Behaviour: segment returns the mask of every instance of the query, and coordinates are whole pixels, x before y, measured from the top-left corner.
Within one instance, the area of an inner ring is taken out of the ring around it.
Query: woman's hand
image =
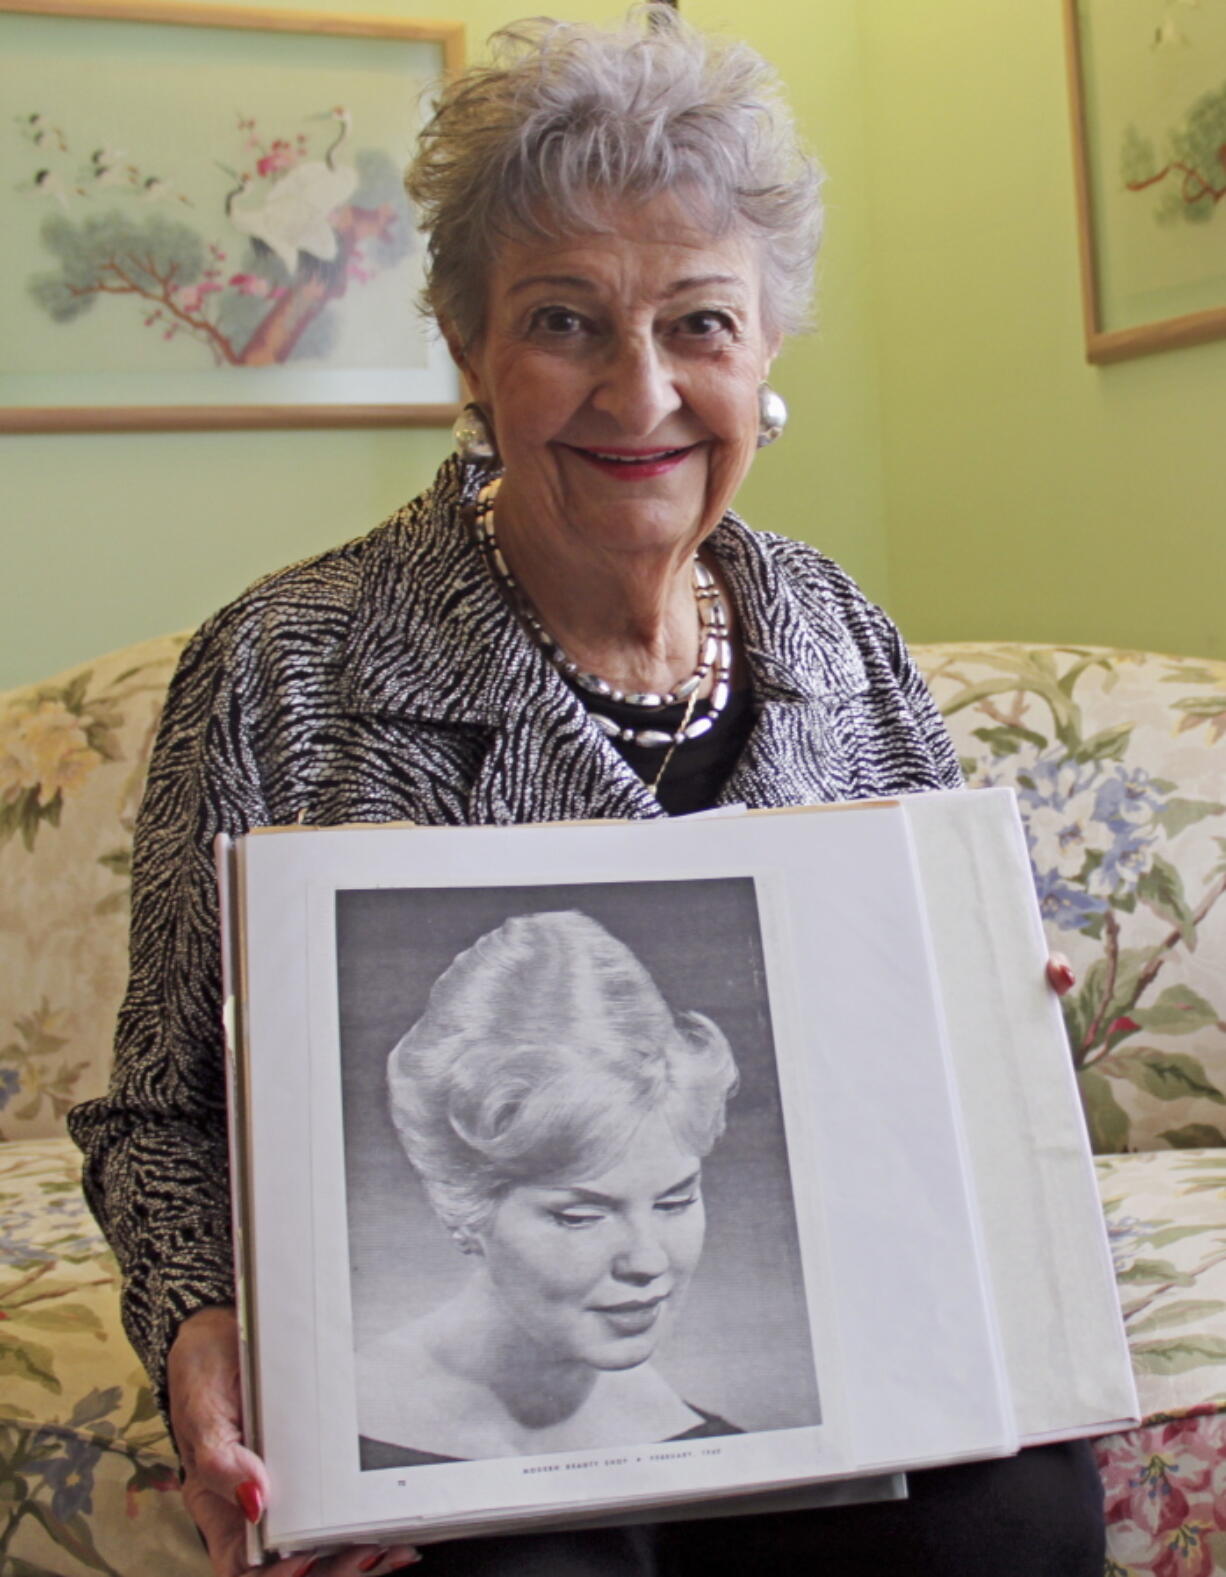
[[[247,1563],[244,1518],[257,1523],[268,1500],[268,1477],[262,1461],[242,1444],[238,1327],[235,1311],[225,1306],[200,1310],[183,1323],[170,1350],[167,1369],[171,1419],[184,1472],[183,1499],[207,1546],[215,1577],[306,1577],[382,1577],[420,1559],[410,1546],[358,1547],[324,1557],[300,1554],[253,1569]]]
[[[1076,985],[1076,977],[1066,956],[1061,953],[1051,953],[1046,966],[1046,975],[1049,984],[1058,996],[1064,996]]]

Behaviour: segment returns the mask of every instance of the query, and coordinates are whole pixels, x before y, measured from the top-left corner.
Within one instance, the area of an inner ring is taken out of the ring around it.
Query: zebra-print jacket
[[[409,820],[425,824],[504,824],[558,819],[655,817],[664,813],[529,638],[495,587],[467,522],[481,473],[452,459],[426,493],[368,536],[266,578],[206,623],[186,649],[170,689],[136,830],[130,983],[119,1019],[115,1070],[108,1095],[75,1108],[69,1127],[84,1153],[87,1196],[124,1269],[126,1327],[163,1398],[165,1352],[181,1320],[200,1307],[233,1300],[212,837],[269,824]],[[709,539],[734,599],[755,694],[756,726],[720,800],[778,807],[956,786],[960,774],[949,738],[894,626],[837,567],[808,546],[751,530],[730,514]]]

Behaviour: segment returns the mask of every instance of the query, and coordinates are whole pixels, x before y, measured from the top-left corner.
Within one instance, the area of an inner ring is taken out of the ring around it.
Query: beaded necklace
[[[589,716],[609,738],[649,748],[669,748],[653,788],[670,760],[673,748],[709,733],[725,707],[729,696],[732,656],[726,612],[721,594],[709,570],[694,556],[692,568],[694,593],[701,627],[697,664],[690,675],[668,692],[624,692],[594,673],[584,671],[566,653],[560,642],[550,634],[508,566],[496,539],[493,510],[499,482],[493,481],[479,493],[474,516],[476,536],[495,578],[505,589],[524,624],[558,671],[594,699],[620,703],[651,713],[684,702],[688,703],[679,727],[675,731],[653,727],[626,727],[589,705]],[[692,717],[699,690],[709,674],[714,676],[706,714]]]

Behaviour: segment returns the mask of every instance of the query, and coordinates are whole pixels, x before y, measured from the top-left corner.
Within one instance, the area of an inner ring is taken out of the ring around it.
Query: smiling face
[[[492,264],[483,330],[473,346],[452,346],[475,398],[491,419],[505,471],[498,517],[516,535],[572,553],[691,550],[722,516],[753,459],[758,429],[757,393],[778,343],[761,322],[761,268],[754,242],[737,234],[718,237],[698,228],[674,198],[662,196],[638,207],[614,206],[607,215],[608,231],[537,243],[506,242]]]
[[[513,1187],[500,1201],[490,1221],[476,1236],[496,1303],[539,1357],[549,1364],[583,1364],[602,1371],[633,1368],[651,1357],[673,1315],[701,1253],[705,1225],[698,1158],[680,1148],[663,1113],[657,1112],[644,1119],[616,1163],[597,1176]]]

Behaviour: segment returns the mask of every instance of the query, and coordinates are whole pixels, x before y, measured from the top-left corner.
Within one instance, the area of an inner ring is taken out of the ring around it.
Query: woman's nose
[[[669,1268],[670,1260],[654,1222],[632,1222],[627,1223],[625,1236],[613,1263],[613,1274],[620,1279],[637,1283],[649,1282],[665,1274]]]
[[[593,398],[595,408],[613,417],[622,436],[643,438],[651,436],[666,418],[683,403],[674,385],[670,368],[652,337],[625,339],[614,348]]]

